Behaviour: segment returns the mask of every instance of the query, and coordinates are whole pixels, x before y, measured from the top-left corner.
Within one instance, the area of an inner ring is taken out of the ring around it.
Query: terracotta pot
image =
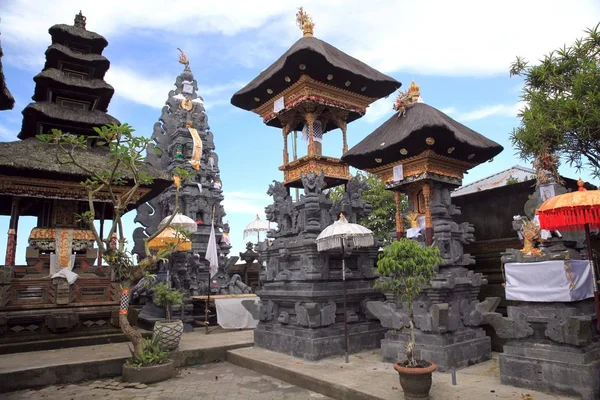
[[[423,367],[407,367],[398,363],[394,363],[394,368],[399,374],[399,380],[404,392],[404,396],[406,400],[426,400],[430,398],[429,393],[432,383],[432,374],[436,369],[435,363],[419,360],[416,362]],[[407,363],[406,361],[401,364]]]
[[[159,382],[173,378],[175,369],[173,360],[169,360],[163,364],[148,366],[138,367],[123,365],[122,378],[123,382],[137,382],[147,384]]]
[[[164,322],[156,321],[154,327],[154,337],[159,336],[158,340],[160,347],[164,350],[168,351],[172,351],[178,348],[179,343],[184,330],[183,323],[180,319],[179,321],[168,322]]]

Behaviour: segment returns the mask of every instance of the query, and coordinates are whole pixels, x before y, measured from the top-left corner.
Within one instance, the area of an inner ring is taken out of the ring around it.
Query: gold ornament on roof
[[[180,104],[181,108],[187,111],[191,111],[193,108],[193,103],[189,98],[185,98],[187,99],[182,100]]]
[[[314,24],[311,17],[303,10],[301,6],[296,14],[296,23],[303,32],[303,37],[312,37],[313,35]]]
[[[415,228],[419,227],[419,223],[418,223],[417,219],[420,215],[419,213],[414,211],[407,212],[406,219],[409,223],[411,227],[411,228]]]
[[[406,115],[406,110],[418,102],[420,97],[420,87],[413,80],[407,91],[403,92],[399,92],[395,103],[393,107],[394,111],[399,111],[398,117]]]
[[[187,67],[189,67],[189,60],[186,54],[179,48],[177,48],[180,52],[179,62]]]

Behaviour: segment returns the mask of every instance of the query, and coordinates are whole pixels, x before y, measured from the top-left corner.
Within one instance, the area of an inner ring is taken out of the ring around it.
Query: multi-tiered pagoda
[[[278,224],[277,230],[268,234],[273,240],[261,244],[260,261],[267,266],[260,276],[264,284],[258,294],[262,303],[259,314],[260,322],[255,332],[255,345],[261,347],[313,360],[344,352],[344,306],[341,252],[317,252],[316,237],[342,213],[352,223],[369,213],[371,206],[361,199],[362,185],[350,176],[348,165],[338,158],[324,155],[321,146],[325,134],[340,128],[342,139],[342,153],[347,152],[346,129],[348,123],[363,116],[370,104],[396,90],[400,83],[313,36],[313,22],[301,8],[296,20],[304,35],[273,64],[231,98],[232,105],[258,113],[267,125],[282,128],[284,182],[274,182],[267,191],[273,198],[273,204],[266,208],[267,219]],[[378,346],[383,334],[382,325],[368,319],[365,307],[366,301],[379,298],[380,294],[374,290],[376,247],[353,249],[346,257],[349,346],[351,352]],[[307,156],[291,161],[288,152],[288,135],[295,130],[303,130],[308,140]],[[347,187],[342,201],[334,202],[323,189],[342,184]],[[290,195],[290,187],[304,188],[304,195],[295,203]]]
[[[8,88],[6,84],[4,75],[2,65],[1,59],[3,55],[2,48],[0,44],[0,110],[9,110],[13,108],[15,100]]]
[[[117,332],[119,302],[118,283],[111,281],[111,270],[100,262],[92,232],[75,216],[88,210],[87,192],[81,184],[89,175],[57,153],[56,147],[40,141],[35,135],[49,133],[53,128],[76,135],[93,135],[93,127],[119,122],[106,111],[115,90],[103,79],[110,62],[101,53],[108,43],[102,35],[86,30],[84,16],[79,12],[73,25],[53,25],[49,31],[53,41],[46,51],[46,62],[42,72],[33,78],[36,83],[33,100],[23,111],[23,125],[16,142],[0,143],[0,215],[10,215],[6,264],[0,268],[0,343],[21,342],[51,337],[56,338],[58,333],[91,334]],[[90,141],[86,150],[75,150],[75,156],[84,167],[94,172],[103,171],[109,162],[109,150]],[[153,185],[142,187],[127,206],[131,209],[155,196],[171,183],[167,176],[148,166],[143,166],[144,173],[157,177]],[[19,216],[34,216],[38,222],[29,235],[26,251],[26,265],[17,265],[15,261]],[[102,221],[112,219],[112,205],[109,192],[99,191],[93,200],[96,216]],[[133,181],[124,170],[125,185],[115,189],[119,192],[129,190]]]

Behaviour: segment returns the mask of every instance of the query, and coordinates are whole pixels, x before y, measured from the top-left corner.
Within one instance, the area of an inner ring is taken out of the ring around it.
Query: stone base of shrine
[[[579,347],[554,343],[546,343],[534,340],[510,341],[504,345],[504,353],[499,355],[501,383],[520,387],[569,395],[581,396],[583,400],[600,399],[600,340],[583,347]]]
[[[266,323],[260,322],[255,330],[254,337],[254,346],[300,358],[309,361],[316,361],[331,356],[344,354],[344,323],[337,323],[327,327],[313,328],[291,327],[276,323]],[[364,350],[378,348],[386,330],[377,322],[366,321],[348,324],[349,353],[355,353]]]
[[[491,339],[485,335],[484,329],[479,328],[469,328],[461,331],[441,334],[416,331],[415,336],[416,345],[415,350],[415,358],[430,361],[436,364],[438,372],[449,372],[453,367],[462,368],[486,361],[491,358]],[[388,331],[381,343],[381,360],[394,363],[399,361],[406,360],[405,349],[410,337],[409,332]]]

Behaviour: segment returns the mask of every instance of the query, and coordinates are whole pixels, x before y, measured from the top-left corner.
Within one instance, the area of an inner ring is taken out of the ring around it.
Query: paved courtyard
[[[288,399],[286,400],[329,399],[329,397],[294,386],[277,379],[225,362],[219,362],[192,367],[178,369],[176,377],[171,380],[137,388],[124,387],[119,378],[85,382],[78,384],[49,386],[39,390],[25,390],[8,393],[0,394],[0,399],[11,400],[23,399],[64,400],[115,399],[126,400],[193,399],[216,400],[227,399],[269,400]]]

